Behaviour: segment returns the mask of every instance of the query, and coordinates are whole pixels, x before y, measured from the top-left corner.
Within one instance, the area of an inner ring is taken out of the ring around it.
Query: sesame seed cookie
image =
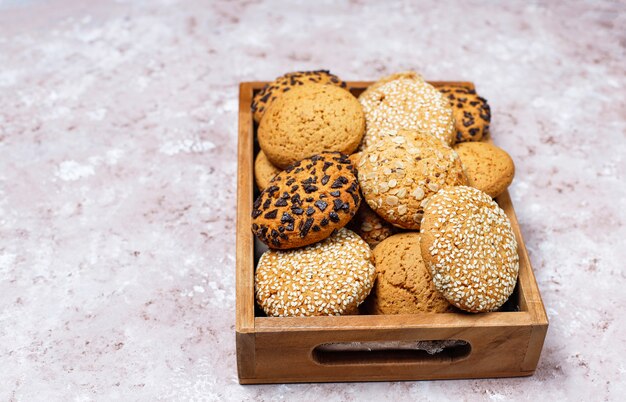
[[[366,129],[361,147],[362,149],[376,142],[390,130],[404,129],[415,130],[432,135],[448,145],[454,144],[454,121],[452,111],[446,98],[434,87],[423,80],[417,73],[407,72],[386,77],[371,86],[358,97],[365,113],[366,123]]]
[[[448,99],[453,111],[455,119],[455,138],[456,142],[476,141],[481,141],[487,138],[489,134],[489,128],[491,117],[491,113],[489,105],[485,99],[477,95],[475,91],[462,87],[450,85],[446,85],[438,88]]]
[[[462,185],[466,185],[468,182],[457,154],[450,148],[433,136],[415,131],[400,130],[387,132],[381,140],[364,150],[357,168],[359,181],[363,195],[368,204],[376,213],[395,226],[407,229],[419,229],[424,209],[429,197],[444,187]]]
[[[356,234],[342,227],[330,237],[320,242],[299,249],[284,251],[269,250],[260,258],[255,274],[255,292],[257,302],[268,316],[316,316],[348,314],[354,312],[370,292],[374,281],[375,268],[372,262],[372,253],[368,245]]]
[[[456,144],[453,149],[457,152],[462,163],[469,181],[469,185],[482,191],[494,198],[506,190],[513,180],[515,169],[514,163],[510,156],[502,149],[492,144],[484,142],[467,142]]]
[[[423,258],[432,275],[435,286],[450,303],[463,310],[471,312],[483,312],[496,310],[505,303],[515,288],[519,269],[519,259],[516,240],[509,220],[502,209],[486,194],[471,187],[459,186],[441,190],[432,197],[426,207],[423,220],[420,245]]]
[[[315,71],[309,71],[291,72],[277,78],[272,82],[265,85],[262,90],[254,96],[252,104],[253,117],[256,122],[260,122],[265,112],[274,101],[284,93],[289,91],[294,87],[312,83],[324,84],[337,86],[345,89],[348,85],[337,76],[332,74],[327,70],[317,70]]]
[[[366,241],[371,248],[375,247],[382,241],[395,233],[397,233],[399,229],[389,223],[376,214],[364,201],[360,206],[356,214],[347,226],[350,229],[359,235],[362,239]]]
[[[393,235],[384,240],[375,248],[373,253],[376,267],[376,279],[372,292],[365,305],[371,314],[412,314],[420,312],[431,312],[440,313],[451,311],[451,305],[435,287],[430,273],[421,257],[420,242],[420,234],[414,232]]]
[[[268,187],[264,189],[253,204],[252,219],[252,231],[259,239],[271,248],[286,249],[305,246],[321,240],[348,223],[355,214],[359,206],[361,198],[353,167],[347,156],[339,153],[323,153],[297,162],[275,176]]]
[[[260,124],[258,131],[259,144],[271,163],[280,168],[285,168],[292,163],[320,152],[334,151],[349,155],[355,151],[362,139],[365,127],[365,119],[359,102],[352,94],[345,90],[334,86],[318,84],[310,84],[297,87],[284,94],[270,106]]]
[[[261,191],[268,186],[270,182],[276,175],[282,171],[282,170],[271,164],[271,163],[261,149],[257,155],[255,159],[254,167],[254,171],[255,181],[258,188]]]

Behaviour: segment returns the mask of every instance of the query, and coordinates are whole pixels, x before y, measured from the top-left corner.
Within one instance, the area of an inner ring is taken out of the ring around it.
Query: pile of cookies
[[[498,310],[514,291],[519,268],[517,245],[508,217],[493,199],[507,188],[514,176],[514,163],[505,151],[485,141],[489,137],[490,110],[486,100],[465,87],[448,85],[435,88],[413,72],[394,74],[377,81],[356,98],[341,79],[326,70],[284,74],[257,93],[252,105],[260,150],[255,160],[254,175],[260,193],[252,207],[252,232],[270,248],[261,256],[255,271],[255,292],[257,303],[268,316],[313,316],[317,315],[441,313],[462,310],[475,313]]]

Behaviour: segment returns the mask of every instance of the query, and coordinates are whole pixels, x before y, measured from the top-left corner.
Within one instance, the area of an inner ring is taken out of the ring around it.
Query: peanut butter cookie
[[[277,174],[281,172],[281,169],[277,168],[276,166],[272,165],[265,155],[261,149],[255,158],[254,169],[255,181],[258,188],[261,191],[268,186],[270,182]]]
[[[262,120],[258,130],[259,145],[271,163],[280,168],[286,168],[289,164],[321,152],[335,151],[349,155],[355,151],[362,139],[365,126],[365,120],[361,106],[355,97],[346,90],[334,86],[318,84],[309,84],[294,88],[273,102]]]
[[[422,312],[430,312],[443,313],[451,310],[452,306],[436,289],[429,271],[425,265],[421,255],[419,233],[412,232],[393,235],[382,241],[374,250],[374,255],[376,270],[376,280],[371,294],[366,303],[368,310],[371,314],[412,314]]]
[[[272,82],[264,86],[263,89],[254,96],[252,104],[253,117],[256,122],[260,122],[265,112],[274,101],[284,93],[287,92],[295,87],[312,83],[324,84],[337,86],[343,88],[347,87],[346,83],[341,80],[337,76],[332,74],[327,70],[317,70],[315,71],[309,71],[291,72],[277,78]]]
[[[489,143],[483,142],[463,142],[455,145],[453,149],[457,152],[462,163],[469,181],[469,185],[482,191],[494,198],[506,190],[513,180],[515,169],[513,161],[509,155],[505,151],[498,147]]]

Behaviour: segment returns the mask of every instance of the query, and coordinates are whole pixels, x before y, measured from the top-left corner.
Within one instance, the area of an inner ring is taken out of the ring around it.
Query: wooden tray
[[[245,82],[240,84],[238,156],[238,189],[236,279],[236,336],[238,375],[241,384],[267,383],[413,380],[526,376],[534,373],[547,331],[548,321],[508,191],[495,199],[510,219],[517,240],[520,259],[519,280],[515,291],[508,303],[508,311],[477,314],[452,313],[436,314],[428,313],[408,315],[369,315],[326,317],[265,317],[255,309],[254,282],[254,240],[251,231],[251,211],[254,194],[253,164],[255,153],[255,126],[252,119],[251,104],[254,93],[262,88],[265,82]],[[347,346],[341,350],[322,350],[319,346],[324,344],[364,342],[397,342],[450,339],[467,341],[468,345],[452,347],[434,355],[421,351],[390,347],[384,350],[368,351],[352,351]],[[372,83],[366,82],[349,82],[348,86],[356,97]],[[474,85],[468,82],[432,82],[433,86],[452,84],[473,89]]]

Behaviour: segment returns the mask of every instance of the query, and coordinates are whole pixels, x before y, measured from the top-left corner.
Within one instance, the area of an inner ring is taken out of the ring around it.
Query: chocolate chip
[[[279,247],[281,245],[280,241],[276,239],[272,239],[271,241],[272,245],[277,246],[275,247]]]
[[[308,207],[306,211],[307,216],[311,216],[315,212],[314,208],[310,207]]]
[[[304,212],[305,211],[301,208],[294,206],[291,209],[292,213],[294,213],[296,215],[302,215]]]
[[[290,222],[294,222],[294,218],[288,213],[287,212],[283,212],[281,219],[281,224],[287,223]]]
[[[312,202],[314,201],[314,197],[308,197],[304,200],[307,202]]]
[[[291,193],[294,193],[299,187],[299,185],[293,185],[291,188]]]
[[[323,170],[324,172],[330,167],[333,165],[331,162],[324,162],[324,164],[322,168],[322,172]]]
[[[261,205],[262,197],[258,197],[253,204],[253,208],[258,209]]]
[[[263,209],[265,210],[270,207],[271,203],[271,199],[268,198],[263,204]]]
[[[333,191],[329,193],[331,194],[331,195],[335,197],[339,197],[340,195],[340,191]]]
[[[315,225],[312,227],[312,231],[314,232],[318,232],[322,229],[319,226]]]
[[[347,178],[343,176],[339,176],[333,183],[331,186],[331,188],[340,188],[344,185],[348,183],[348,179]]]
[[[280,234],[280,238],[281,238],[285,240],[289,239],[288,238],[288,236],[286,234],[282,233]]]
[[[324,175],[321,180],[321,184],[324,185],[326,185],[328,182],[330,178],[330,176],[326,175]]]
[[[333,202],[333,209],[334,211],[338,211],[342,209],[343,209],[344,202],[340,199],[335,199]]]
[[[315,206],[317,206],[319,210],[323,212],[327,207],[329,205],[326,202],[319,200],[315,202]]]
[[[255,222],[253,225],[252,223],[252,229],[256,231],[257,229],[258,231],[258,227],[259,227]]]
[[[279,187],[274,185],[269,187],[265,190],[271,197],[277,190],[278,192],[279,188]]]
[[[279,207],[283,207],[288,205],[287,201],[285,199],[281,198],[279,199],[278,199],[274,205],[274,206]]]
[[[329,220],[327,218],[323,218],[320,223],[321,226],[327,226],[329,224]]]
[[[318,187],[314,185],[310,184],[305,184],[307,185],[303,185],[303,188],[306,193],[309,194],[318,190]]]
[[[285,231],[285,228],[283,226],[279,226],[278,229],[279,232],[281,233]]]
[[[336,223],[339,222],[340,219],[337,213],[333,211],[329,213],[329,216],[330,220]]]
[[[295,179],[293,178],[289,178],[285,184],[288,186],[291,186],[295,181]]]
[[[360,202],[360,196],[356,193],[350,193],[354,201],[356,206],[358,206]]]
[[[300,230],[300,234],[299,232],[300,237],[305,237],[308,233],[310,229],[313,224],[314,220],[313,218],[308,218],[305,222],[301,229]]]
[[[272,219],[276,218],[278,211],[278,209],[275,209],[269,212],[264,215],[264,218],[271,219]]]
[[[254,209],[251,214],[252,218],[256,218],[263,213],[262,212],[262,211],[258,209]]]
[[[274,238],[278,237],[279,236],[279,232],[277,230],[273,229],[271,231],[271,237]]]
[[[285,226],[285,229],[288,231],[293,231],[294,229],[294,224],[295,223],[291,222],[289,223]]]

